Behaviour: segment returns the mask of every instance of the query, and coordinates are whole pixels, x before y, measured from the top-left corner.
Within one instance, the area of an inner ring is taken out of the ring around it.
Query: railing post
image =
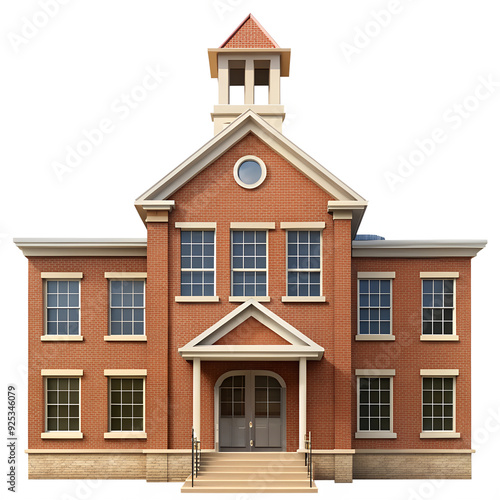
[[[312,448],[311,431],[309,431],[309,462],[310,472],[309,476],[310,480],[310,488],[312,488],[313,478],[313,474],[312,455]]]

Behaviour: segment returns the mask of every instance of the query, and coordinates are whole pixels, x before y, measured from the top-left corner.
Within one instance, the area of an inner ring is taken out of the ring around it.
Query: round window
[[[255,188],[263,182],[267,174],[265,163],[260,159],[253,156],[245,156],[237,161],[234,168],[234,176],[237,183],[244,188],[251,189]]]

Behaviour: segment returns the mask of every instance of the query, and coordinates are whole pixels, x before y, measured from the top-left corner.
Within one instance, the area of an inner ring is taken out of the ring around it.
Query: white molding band
[[[256,230],[275,229],[276,223],[274,222],[230,222],[230,229],[252,230]]]
[[[147,277],[147,272],[105,272],[104,277],[108,279],[146,279]]]
[[[71,341],[83,341],[84,339],[82,335],[61,335],[55,334],[57,335],[43,335],[39,338],[44,342],[49,341],[64,341],[62,342]]]
[[[436,278],[447,279],[459,278],[459,272],[420,272],[420,278]]]
[[[104,337],[104,341],[123,341],[127,342],[134,341],[147,341],[147,336],[145,335],[107,335],[105,336]]]
[[[63,431],[52,431],[50,432],[45,432],[41,433],[41,439],[83,439],[83,432]],[[74,452],[76,451],[72,450]]]
[[[384,377],[391,376],[395,376],[395,369],[356,369],[355,371],[355,375],[358,376],[386,376]]]
[[[139,431],[131,432],[126,432],[117,431],[113,432],[108,432],[104,433],[104,439],[147,439],[147,434],[148,433]]]
[[[420,371],[420,375],[423,376],[437,376],[435,377],[444,376],[458,376],[459,374],[459,370],[457,369],[421,369]]]
[[[316,230],[323,229],[327,226],[325,222],[280,222],[280,229],[291,230]]]
[[[175,222],[175,228],[190,230],[193,230],[216,229],[217,223],[215,222]]]
[[[175,296],[175,302],[182,303],[210,303],[219,302],[220,300],[219,296]]]
[[[82,279],[83,277],[83,272],[41,272],[41,278],[44,279]]]
[[[63,376],[72,377],[79,377],[83,376],[83,370],[75,369],[42,369],[41,372],[41,376],[58,376],[65,377]]]
[[[397,273],[393,272],[358,272],[357,274],[357,278],[360,279],[395,279]]]
[[[105,370],[104,371],[104,376],[124,376],[122,377],[135,376],[141,377],[147,375],[147,369],[107,369]]]

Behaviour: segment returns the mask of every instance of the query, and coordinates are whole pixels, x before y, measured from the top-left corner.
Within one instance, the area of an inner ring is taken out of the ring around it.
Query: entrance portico
[[[307,360],[321,360],[324,349],[277,315],[251,297],[178,351],[184,359],[193,361],[193,425],[196,435],[200,437],[201,415],[201,379],[202,361],[293,361],[299,363],[298,432],[299,449],[304,449],[304,438],[307,428]],[[285,441],[271,441],[272,446],[267,446],[263,436],[269,433],[269,427],[279,427],[284,436],[285,384],[278,373],[263,373],[253,370],[243,372],[244,382],[239,378],[236,383],[245,385],[236,389],[246,389],[244,399],[242,391],[236,392],[237,402],[234,398],[234,379],[231,383],[231,401],[224,401],[232,404],[231,413],[231,423],[229,423],[229,407],[221,408],[220,394],[215,396],[217,403],[215,407],[214,424],[216,431],[215,441],[220,448],[232,448],[232,441],[220,435],[221,430],[231,432],[239,427],[246,427],[235,434],[235,441],[243,451],[257,443],[259,434],[262,448],[285,448]],[[228,335],[229,344],[221,341],[224,337],[252,317],[277,335],[275,339],[268,339],[266,344],[247,344],[243,335],[233,339]],[[224,381],[236,374],[227,372],[215,384],[214,391],[219,390]],[[275,400],[277,392],[270,389],[278,389],[274,381],[278,381],[280,388],[280,400]],[[279,425],[274,414],[278,409],[276,403],[280,403]],[[223,411],[227,420],[221,427],[219,421]],[[241,403],[234,413],[234,402]],[[264,424],[264,403],[266,407],[266,423]],[[260,432],[254,427],[259,419]],[[257,376],[267,378],[265,387],[263,378],[255,380]],[[264,388],[266,392],[266,400],[264,400]]]

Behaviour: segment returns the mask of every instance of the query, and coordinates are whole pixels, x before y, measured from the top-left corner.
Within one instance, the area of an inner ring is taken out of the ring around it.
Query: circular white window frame
[[[265,163],[259,158],[252,155],[248,155],[241,158],[235,163],[233,171],[234,177],[236,182],[242,187],[246,189],[253,189],[257,187],[263,183],[267,175],[267,169]],[[261,175],[258,181],[252,184],[247,184],[242,181],[239,177],[238,172],[240,165],[244,162],[250,160],[255,161],[260,165],[261,169]]]

